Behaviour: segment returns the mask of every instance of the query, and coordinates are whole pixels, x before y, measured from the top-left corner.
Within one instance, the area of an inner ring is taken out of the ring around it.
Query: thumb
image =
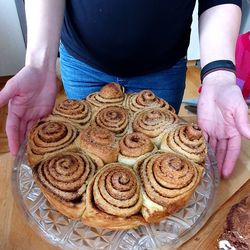
[[[248,109],[247,105],[243,105],[245,106],[241,106],[236,110],[235,119],[235,123],[237,128],[241,135],[249,139],[250,139],[250,125],[248,119]]]
[[[0,108],[7,104],[8,104],[9,100],[15,96],[16,94],[16,90],[15,92],[16,85],[15,83],[11,78],[6,84],[4,88],[0,91]]]

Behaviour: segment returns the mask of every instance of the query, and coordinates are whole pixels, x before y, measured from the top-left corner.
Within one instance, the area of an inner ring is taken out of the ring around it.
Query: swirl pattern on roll
[[[68,148],[69,147],[73,147],[73,144],[76,139],[78,135],[78,130],[73,126],[70,123],[58,121],[42,120],[33,127],[29,133],[28,138],[28,145],[27,149],[29,158],[33,161],[32,159],[33,157],[35,162],[37,160],[34,158],[41,158],[48,154],[54,153]]]
[[[172,199],[181,198],[186,195],[192,195],[188,193],[192,189],[197,185],[197,179],[199,176],[197,168],[193,166],[189,160],[174,153],[158,153],[152,155],[148,157],[138,164],[136,170],[141,180],[143,187],[144,191],[149,198],[154,202],[164,207],[166,207],[170,204]]]
[[[198,164],[202,166],[204,166],[207,153],[207,151],[206,142],[201,129],[195,124],[186,124],[184,125],[178,126],[172,129],[167,133],[164,136],[161,143],[161,148],[162,150],[166,150],[170,149],[188,158]]]
[[[175,113],[175,112],[174,108],[161,98],[157,97],[152,91],[148,90],[144,90],[136,94],[134,94],[130,95],[130,98],[128,98],[127,104],[131,111],[136,112],[143,110],[146,108],[163,108]]]
[[[118,143],[116,142],[115,135],[107,129],[96,126],[91,126],[85,129],[84,129],[80,132],[79,141],[78,143],[80,147],[81,148],[88,153],[92,154],[100,158],[105,163],[111,163],[117,161],[118,153],[119,152]]]
[[[174,124],[178,122],[178,117],[173,113],[167,110],[162,109],[158,108],[151,108],[153,109],[148,109],[137,113],[133,122],[132,125],[133,130],[145,134],[151,138],[154,138],[158,136],[165,131],[165,129]]]
[[[129,115],[128,110],[120,106],[107,106],[98,111],[98,112],[95,117],[95,123],[99,126],[103,128],[107,129],[112,132],[117,136],[121,136],[127,132],[129,121]]]
[[[89,123],[92,117],[92,109],[90,105],[87,101],[83,100],[82,101],[76,100],[64,100],[64,101],[58,104],[54,109],[52,113],[53,115],[62,117],[67,119],[73,123],[80,126],[84,126]]]
[[[130,157],[138,157],[150,152],[154,149],[154,145],[150,139],[145,135],[141,133],[137,132],[135,132],[126,135],[121,139],[119,143],[120,149],[120,153],[125,156]]]
[[[95,177],[93,185],[93,200],[95,204],[100,210],[112,215],[123,217],[128,217],[136,214],[140,211],[142,204],[142,198],[140,192],[140,185],[133,170],[129,168],[124,165],[117,163],[107,164],[103,169],[99,170]]]
[[[120,84],[112,82],[113,83],[110,83],[101,88],[102,89],[98,92],[93,93],[89,95],[88,95],[86,99],[94,106],[98,108],[109,105],[120,105],[124,102],[125,96],[123,87]]]
[[[80,202],[84,196],[86,192],[87,186],[89,182],[93,177],[96,171],[96,166],[89,157],[83,154],[70,152],[65,152],[54,156],[40,163],[35,170],[38,179],[41,184],[47,189],[55,195],[61,200],[68,202]]]

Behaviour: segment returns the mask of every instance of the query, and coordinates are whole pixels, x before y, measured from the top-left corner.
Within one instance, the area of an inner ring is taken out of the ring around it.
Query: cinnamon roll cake
[[[145,220],[141,216],[140,212],[142,204],[141,186],[133,170],[125,165],[118,163],[112,163],[107,165],[97,173],[88,186],[87,190],[86,209],[82,217],[83,223],[93,227],[98,227],[112,229],[127,229],[137,227],[140,225],[145,224]]]
[[[108,106],[99,110],[94,119],[96,125],[100,127],[104,128],[112,132],[117,136],[120,137],[127,133],[129,128],[129,111],[125,108],[121,106]]]
[[[206,142],[201,130],[196,124],[185,124],[179,126],[173,127],[169,130],[167,132],[164,136],[161,142],[160,148],[166,151],[170,150],[178,153],[186,157],[194,162],[199,165],[204,167],[206,158],[207,152]]]
[[[133,131],[138,132],[140,132],[146,135],[151,138],[154,143],[158,146],[159,146],[163,135],[165,131],[173,125],[177,124],[179,121],[178,116],[170,111],[159,108],[150,108],[136,113],[135,117],[132,123],[132,127]]]
[[[98,166],[102,166],[105,164],[115,162],[117,161],[119,150],[118,142],[116,141],[115,134],[114,134],[110,131],[104,128],[103,128],[93,125],[81,131],[76,143],[79,148],[83,150],[97,162]]]
[[[85,127],[88,126],[92,118],[92,108],[88,101],[84,100],[64,100],[54,107],[52,114],[51,119],[56,120],[60,120],[67,121],[80,129]]]
[[[52,155],[61,151],[70,150],[76,149],[75,141],[79,134],[79,132],[76,127],[72,126],[69,122],[56,121],[52,121],[48,119],[40,120],[36,125],[33,126],[28,135],[27,153],[28,157],[28,163],[32,166]]]
[[[158,222],[182,208],[190,198],[202,177],[207,152],[206,143],[201,131],[196,124],[183,124],[172,107],[165,101],[147,90],[132,94],[125,94],[122,86],[116,83],[111,83],[104,86],[99,92],[91,94],[84,100],[65,100],[56,105],[51,115],[35,124],[29,132],[28,136],[27,151],[28,162],[33,171],[34,179],[49,202],[60,212],[70,218],[80,220],[85,224],[92,227],[120,230],[134,228],[144,224]]]
[[[112,82],[113,83],[110,83],[101,88],[102,89],[98,92],[88,95],[86,99],[94,106],[94,108],[98,109],[104,106],[111,105],[122,105],[125,100],[125,96],[124,89],[120,84]]]
[[[162,108],[170,111],[174,113],[176,113],[174,108],[161,98],[157,97],[151,90],[144,90],[138,93],[130,94],[129,94],[126,101],[126,106],[133,112],[138,112],[146,109],[147,108]]]
[[[37,183],[50,203],[63,214],[68,217],[74,219],[79,219],[83,213],[85,208],[86,194],[87,185],[93,177],[97,170],[96,164],[92,161],[90,157],[82,153],[70,152],[62,152],[51,157],[46,160],[41,162],[33,168],[33,174]]]
[[[119,150],[118,161],[125,164],[132,166],[141,158],[146,156],[144,155],[157,151],[157,148],[150,139],[150,138],[145,135],[142,133],[137,132],[133,132],[122,137],[119,143]]]
[[[148,222],[158,222],[163,218],[174,213],[184,206],[191,197],[194,190],[197,186],[201,178],[203,169],[199,166],[192,163],[192,162],[176,153],[158,152],[147,157],[135,165],[135,171],[139,177],[142,186],[143,204],[141,212],[144,218]]]

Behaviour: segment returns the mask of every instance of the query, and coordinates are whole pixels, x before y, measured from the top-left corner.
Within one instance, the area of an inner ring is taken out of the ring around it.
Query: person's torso
[[[141,74],[172,65],[185,55],[189,42],[190,28],[195,0],[179,0],[175,1],[163,0],[115,0],[94,0],[86,1],[72,0],[66,2],[66,8],[64,24],[62,34],[62,40],[66,48],[73,56],[107,72],[119,75],[134,75]]]

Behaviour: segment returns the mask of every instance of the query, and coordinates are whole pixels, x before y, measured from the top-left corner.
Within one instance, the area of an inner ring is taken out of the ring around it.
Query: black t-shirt
[[[191,31],[192,14],[196,0],[106,0],[70,0],[66,2],[65,15],[61,38],[62,42],[69,53],[76,58],[91,65],[92,66],[105,72],[121,77],[139,75],[155,71],[172,66],[180,59],[186,55]],[[199,15],[209,8],[219,4],[230,3],[241,5],[241,0],[199,0]]]

